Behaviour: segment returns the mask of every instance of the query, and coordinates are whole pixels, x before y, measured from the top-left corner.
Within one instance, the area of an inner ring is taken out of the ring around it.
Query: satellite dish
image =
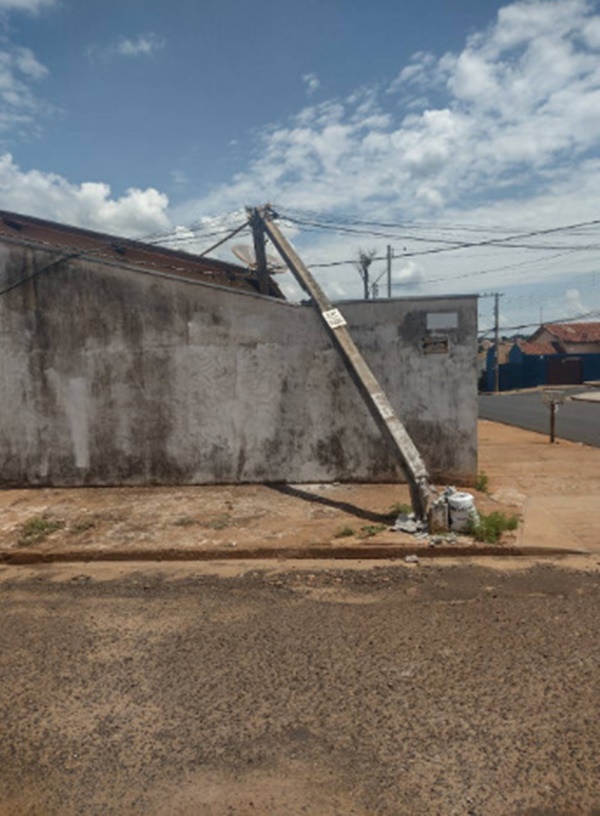
[[[255,270],[257,266],[254,248],[248,245],[237,244],[232,247],[232,251],[236,257],[244,263],[250,270]],[[274,274],[281,273],[286,271],[286,267],[279,259],[272,255],[266,254],[267,270],[270,274]]]

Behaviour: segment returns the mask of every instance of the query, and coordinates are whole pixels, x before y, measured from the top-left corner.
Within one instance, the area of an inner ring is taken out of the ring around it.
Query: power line
[[[23,285],[29,281],[35,278],[54,267],[63,261],[69,260],[81,256],[82,252],[73,252],[56,258],[50,263],[19,280],[9,285],[0,291],[0,296],[6,294]]]
[[[231,228],[216,230],[206,233],[190,231],[194,234],[183,234],[179,231],[175,231],[162,237],[144,242],[150,245],[163,245],[179,243],[188,243],[227,234],[231,232]],[[240,230],[247,226],[247,221],[241,226]]]
[[[381,228],[406,229],[436,229],[442,231],[500,232],[507,233],[507,226],[485,226],[464,224],[454,224],[439,222],[416,222],[412,221],[396,222],[371,221],[348,215],[340,215],[336,218],[325,215],[314,211],[282,208],[279,212],[287,213],[288,219],[306,220],[316,224],[351,226],[373,226]],[[543,233],[577,229],[600,224],[600,219],[557,227],[538,229],[533,232],[537,233]],[[524,234],[517,230],[511,230],[520,236],[534,234],[529,232]]]
[[[247,221],[229,233],[223,238],[213,245],[207,249],[200,253],[199,257],[202,257],[211,252],[226,242],[246,228],[250,223]]]
[[[559,251],[564,252],[597,250],[600,246],[596,243],[592,244],[575,246],[522,243],[515,243],[523,239],[538,237],[563,232],[568,232],[587,227],[600,225],[600,219],[593,220],[555,227],[533,230],[500,237],[488,238],[481,241],[450,241],[446,239],[429,238],[422,236],[407,235],[401,236],[372,231],[358,230],[351,227],[337,227],[330,224],[293,218],[285,214],[286,219],[301,226],[306,225],[321,229],[361,235],[409,240],[432,243],[441,243],[445,245],[422,250],[405,251],[398,253],[395,257],[415,257],[480,247],[493,247],[517,249],[527,249],[541,251]],[[331,268],[352,263],[352,258],[324,263],[311,263],[312,268]],[[375,256],[372,260],[385,260],[386,256]]]
[[[544,321],[544,325],[555,324],[561,324],[573,322],[579,320],[588,319],[591,317],[600,317],[600,310],[594,310],[565,318],[553,319]],[[515,326],[502,326],[501,329],[502,333],[520,330],[533,327],[539,327],[539,321]],[[484,337],[493,329],[488,329],[479,336]]]

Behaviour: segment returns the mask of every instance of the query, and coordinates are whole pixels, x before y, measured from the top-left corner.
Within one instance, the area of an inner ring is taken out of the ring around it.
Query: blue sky
[[[0,0],[0,207],[134,237],[177,230],[178,246],[197,251],[211,244],[211,233],[241,222],[245,205],[274,201],[284,214],[319,224],[310,231],[290,221],[289,232],[310,264],[352,259],[360,246],[383,254],[387,243],[394,245],[394,294],[503,290],[503,325],[570,316],[599,309],[598,225],[446,253],[415,256],[419,250],[440,247],[442,241],[474,242],[600,219],[600,17],[597,3],[584,0],[524,0],[508,3],[479,0],[428,3],[373,1],[175,0],[170,4],[151,0]],[[359,297],[361,281],[350,263],[318,273],[332,296]],[[491,303],[482,301],[482,325],[490,321]],[[366,222],[402,225],[385,229],[362,226]],[[372,271],[376,278],[385,267],[376,261]]]

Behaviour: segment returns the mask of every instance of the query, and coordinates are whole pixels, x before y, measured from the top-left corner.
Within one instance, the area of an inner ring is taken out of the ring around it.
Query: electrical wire
[[[565,318],[553,319],[544,321],[545,325],[565,324],[594,317],[600,317],[600,310],[595,310],[587,312]],[[535,327],[539,327],[539,321],[530,323],[507,327],[502,325],[501,330],[503,333],[508,332],[517,331],[528,328]],[[488,329],[480,336],[484,337],[492,332],[494,329]]]
[[[30,281],[55,266],[64,261],[73,259],[81,256],[82,252],[74,252],[62,256],[53,260],[52,262],[17,281],[0,290],[0,296],[4,295],[12,291]]]
[[[238,234],[248,226],[248,220],[246,222],[232,231],[227,235],[216,243],[207,249],[200,253],[199,257],[203,257],[210,252],[211,252],[220,246],[225,243],[233,237]]]
[[[305,219],[317,224],[351,226],[374,226],[380,228],[425,229],[429,230],[434,229],[445,231],[497,232],[507,233],[507,226],[486,226],[463,224],[452,224],[441,222],[436,223],[407,221],[401,223],[395,222],[371,221],[348,215],[339,215],[337,219],[314,211],[282,208],[278,208],[278,212],[288,213],[288,218],[294,218],[298,220]],[[539,234],[584,228],[590,226],[600,226],[600,219],[557,227],[540,229],[524,235]],[[513,232],[522,237],[523,233],[514,229],[508,232]]]
[[[181,232],[174,232],[163,237],[144,242],[152,246],[159,245],[163,245],[167,246],[171,244],[182,243],[190,243],[196,241],[228,234],[232,228],[217,230],[206,233],[195,233],[182,235]],[[241,229],[247,226],[247,222],[242,225]]]
[[[95,249],[78,250],[62,255],[40,269],[11,284],[0,290],[0,296],[8,293],[21,286],[64,261],[71,260],[79,257],[83,257],[92,259],[106,257],[107,246],[101,246]],[[226,230],[226,237],[210,248],[196,257],[202,257],[235,235],[241,233],[247,226],[249,222],[246,221],[234,230]]]
[[[408,257],[415,257],[480,247],[491,247],[551,251],[589,251],[598,249],[598,243],[572,246],[561,244],[554,244],[516,243],[523,239],[531,238],[572,231],[587,227],[600,225],[600,219],[593,220],[566,225],[517,233],[507,236],[490,238],[480,241],[460,241],[412,235],[400,235],[367,230],[358,230],[353,227],[339,226],[328,223],[295,218],[288,213],[283,214],[287,220],[300,226],[312,226],[317,229],[331,230],[345,234],[369,235],[375,237],[384,237],[390,239],[443,244],[429,249],[406,251],[395,254],[395,258]],[[310,264],[314,268],[331,268],[353,263],[354,258],[331,262]],[[375,256],[373,260],[385,260],[387,256]]]

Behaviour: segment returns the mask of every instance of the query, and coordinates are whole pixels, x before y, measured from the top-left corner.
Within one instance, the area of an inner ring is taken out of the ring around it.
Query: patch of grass
[[[346,527],[341,528],[338,532],[334,534],[333,538],[341,538],[354,536],[355,532],[353,528],[349,526],[344,526]]]
[[[390,509],[387,515],[390,523],[395,522],[399,515],[408,515],[413,512],[412,506],[407,503],[396,502]]]
[[[487,474],[482,470],[478,475],[475,484],[475,489],[479,491],[488,494],[489,482]]]
[[[33,517],[23,524],[17,544],[20,546],[27,546],[36,544],[41,542],[49,535],[62,527],[65,523],[57,519],[51,519],[46,516],[41,516],[37,517]]]
[[[381,524],[375,524],[371,525],[366,525],[361,527],[360,530],[361,535],[365,538],[371,537],[387,529],[387,525]]]
[[[192,517],[188,516],[181,516],[173,521],[173,525],[183,527],[193,526],[196,522]]]
[[[494,511],[489,514],[480,513],[478,518],[471,521],[467,532],[477,540],[488,543],[496,543],[504,531],[508,531],[515,530],[518,526],[519,520],[518,516],[514,515],[508,516],[504,513],[499,511]]]

